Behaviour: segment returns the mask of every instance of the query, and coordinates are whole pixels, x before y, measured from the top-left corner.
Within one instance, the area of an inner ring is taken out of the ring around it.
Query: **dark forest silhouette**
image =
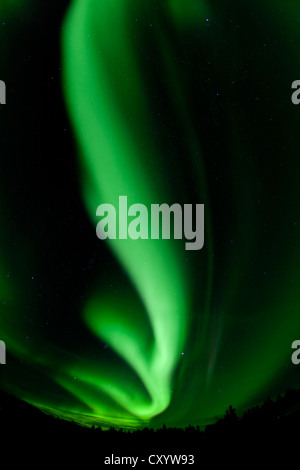
[[[236,452],[251,457],[257,450],[261,456],[262,451],[269,457],[280,450],[299,448],[300,389],[298,390],[288,390],[283,396],[279,395],[276,399],[268,399],[261,405],[250,408],[240,418],[231,404],[227,409],[223,417],[202,429],[190,425],[184,428],[170,428],[165,425],[160,429],[145,428],[140,430],[131,431],[111,428],[105,431],[98,427],[88,428],[44,414],[36,408],[4,392],[0,392],[0,420],[2,440],[0,451],[9,450],[12,459],[22,460],[20,456],[29,455],[30,450],[35,454],[37,448],[45,451],[50,459],[60,448],[59,455],[68,455],[68,459],[72,457],[76,460],[85,458],[87,451],[89,456],[99,460],[99,465],[103,464],[103,457],[109,455],[140,455],[145,457],[149,454],[193,454],[200,459],[211,458],[216,462],[223,459],[230,450],[232,459]]]

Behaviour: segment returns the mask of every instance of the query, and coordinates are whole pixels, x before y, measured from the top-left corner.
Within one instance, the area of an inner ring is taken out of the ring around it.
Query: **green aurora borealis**
[[[37,95],[26,93],[25,104],[12,95],[1,115],[3,182],[1,189],[0,338],[6,342],[8,361],[0,370],[2,387],[49,413],[87,425],[134,427],[209,423],[231,404],[241,411],[269,396],[300,385],[299,370],[291,362],[291,343],[300,336],[299,311],[299,185],[299,109],[291,103],[291,83],[300,77],[300,8],[296,1],[254,1],[241,6],[240,2],[201,1],[73,0],[57,19],[52,56],[48,50],[44,60],[29,26],[25,27],[9,17],[13,6],[0,13],[22,29],[34,51],[22,50],[49,82],[40,83]],[[127,195],[129,203],[205,203],[205,245],[201,251],[185,251],[182,240],[113,240],[103,243],[96,236],[96,207],[105,202],[118,205],[119,195]],[[25,70],[18,75],[6,52],[0,78],[7,82],[8,92],[12,78],[19,98],[24,95]],[[30,21],[50,33],[51,25],[38,7],[30,1]],[[18,56],[17,36],[1,31],[0,40]],[[46,63],[52,57],[61,64],[61,75],[54,75]],[[62,141],[61,126],[70,129],[68,142]],[[51,92],[51,78],[58,83]],[[93,260],[86,274],[87,258]],[[58,102],[48,106],[49,96]],[[22,106],[21,118],[14,118]],[[35,163],[24,163],[25,156]]]

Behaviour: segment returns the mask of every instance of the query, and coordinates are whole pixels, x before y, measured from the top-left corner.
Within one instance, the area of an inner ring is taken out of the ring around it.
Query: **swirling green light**
[[[240,410],[300,382],[290,360],[290,345],[299,335],[298,261],[299,161],[300,136],[297,130],[299,113],[290,103],[289,86],[300,71],[296,52],[300,43],[294,6],[290,3],[253,2],[249,5],[231,4],[170,0],[159,5],[152,1],[74,0],[63,25],[63,88],[78,147],[79,161],[78,175],[86,208],[96,243],[96,207],[104,201],[118,206],[119,195],[127,195],[129,204],[192,202],[205,203],[206,225],[205,249],[198,253],[185,253],[183,242],[162,240],[110,240],[109,247],[119,266],[114,265],[114,279],[118,287],[112,294],[102,277],[85,303],[74,331],[62,330],[60,340],[44,335],[41,312],[26,304],[29,282],[23,282],[22,269],[30,271],[34,252],[28,239],[18,254],[22,262],[18,275],[8,277],[11,258],[3,256],[0,265],[1,326],[1,336],[16,361],[25,361],[27,370],[18,362],[2,371],[7,388],[45,411],[86,425],[97,424],[138,427],[150,422],[152,426],[206,423],[223,413],[230,403]],[[56,325],[69,313],[74,324],[78,314],[63,308],[55,316]],[[62,343],[71,337],[76,343],[73,349]],[[80,328],[85,331],[85,342],[77,332]],[[269,18],[268,24],[261,24],[262,15]],[[287,50],[295,58],[287,61]]]
[[[152,108],[145,84],[149,81],[147,67],[136,66],[139,62],[136,41],[142,39],[141,48],[147,43],[145,37],[137,32],[133,22],[142,22],[145,29],[147,14],[153,19],[154,35],[160,45],[160,67],[164,69],[171,91],[170,98],[184,119],[182,129],[190,143],[190,148],[199,155],[199,147],[185,100],[185,92],[176,76],[176,71],[171,60],[173,51],[162,25],[172,23],[181,44],[188,31],[201,31],[209,11],[206,3],[186,3],[183,8],[180,2],[170,1],[162,8],[161,15],[165,22],[160,22],[150,1],[142,10],[134,1],[130,5],[126,1],[116,4],[95,1],[85,2],[79,0],[74,3],[68,17],[64,36],[66,72],[65,79],[65,90],[69,107],[82,152],[82,162],[87,171],[83,192],[91,218],[95,222],[95,208],[99,202],[106,201],[117,205],[118,196],[124,194],[129,196],[131,202],[153,202],[163,198],[168,199],[168,195],[158,182],[159,169],[155,165],[156,156],[162,154],[162,149],[155,140],[150,141],[148,133],[152,124],[148,110]],[[154,335],[155,353],[151,354],[145,349],[141,332],[131,329],[129,318],[122,311],[117,314],[107,304],[104,309],[101,300],[94,302],[86,315],[87,322],[95,334],[112,345],[141,378],[152,399],[151,406],[142,400],[132,401],[120,391],[121,384],[107,387],[103,380],[89,378],[90,382],[110,394],[117,402],[137,416],[148,418],[164,410],[170,401],[171,377],[179,354],[186,338],[185,322],[189,310],[187,290],[179,251],[159,243],[129,242],[110,242],[111,248],[132,280],[149,316]],[[210,300],[210,290],[208,281],[208,299],[205,309],[197,313],[202,318],[202,328],[198,338],[200,342],[198,352],[204,349],[203,356],[207,356],[209,366],[200,366],[197,382],[209,391],[215,363],[221,340],[222,325],[212,327],[212,317],[216,318],[212,311],[217,308]],[[231,395],[237,400],[251,395],[258,383],[263,384],[265,371],[280,359],[275,353],[265,364],[262,360],[258,366],[251,360],[250,369],[254,366],[256,379],[252,383],[243,380]],[[231,271],[231,287],[224,299],[220,319],[229,314],[231,291],[243,269],[236,258],[235,266]],[[250,244],[256,234],[250,235],[251,227],[248,231],[244,222],[244,235],[248,233],[248,240],[244,240],[243,258],[245,262],[251,251]],[[263,350],[263,336],[259,340],[257,335],[257,349]],[[252,203],[248,201],[248,220],[251,221]],[[247,197],[245,187],[239,189],[245,203]],[[233,155],[242,144],[237,138]],[[232,115],[232,129],[237,125]],[[249,157],[249,171],[253,173]],[[203,188],[204,173],[201,167]],[[235,373],[226,370],[227,376]],[[287,343],[291,334],[287,332]]]

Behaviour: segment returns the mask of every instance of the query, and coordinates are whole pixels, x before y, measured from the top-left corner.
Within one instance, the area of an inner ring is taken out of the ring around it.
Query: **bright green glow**
[[[249,7],[236,2],[223,8],[207,2],[168,0],[158,9],[157,2],[130,0],[75,0],[71,5],[63,30],[64,94],[79,147],[80,168],[78,175],[92,230],[96,228],[96,207],[103,202],[118,204],[118,195],[128,195],[128,204],[188,202],[192,192],[198,203],[205,203],[205,248],[198,253],[186,253],[182,242],[120,240],[108,245],[121,268],[114,271],[116,290],[112,291],[99,282],[80,313],[80,327],[85,330],[91,343],[77,341],[77,330],[62,331],[59,339],[45,336],[39,313],[26,304],[28,287],[17,274],[7,279],[9,261],[1,258],[0,287],[1,313],[1,338],[6,341],[9,352],[27,364],[2,370],[6,385],[21,397],[47,412],[82,423],[138,427],[150,422],[151,426],[202,424],[223,413],[230,403],[240,410],[292,385],[299,384],[297,370],[290,362],[291,342],[300,336],[299,323],[299,160],[300,136],[298,130],[299,110],[289,103],[289,86],[299,72],[298,54],[300,39],[296,8],[290,3],[252,2]],[[19,254],[23,266],[30,266],[30,257],[23,259],[30,246],[30,240]],[[60,326],[59,315],[75,317],[76,313],[62,309],[54,319]],[[72,352],[60,339],[75,338]],[[193,174],[193,185],[185,181],[185,168]],[[122,292],[125,276],[130,280]]]
[[[84,184],[84,195],[89,213],[95,226],[97,221],[95,214],[97,206],[103,201],[117,205],[119,195],[128,195],[128,204],[141,203],[164,202],[168,196],[166,189],[155,184],[155,155],[161,151],[156,145],[145,149],[142,144],[148,139],[149,119],[145,111],[149,105],[143,89],[143,77],[137,65],[131,38],[127,33],[126,2],[116,3],[93,1],[77,1],[73,5],[65,24],[64,42],[65,60],[65,90],[74,125],[82,148],[82,164],[86,169],[86,180]],[[90,377],[84,372],[80,374],[81,380],[90,383],[111,396],[114,400],[130,413],[142,419],[148,419],[163,411],[170,403],[172,377],[180,356],[186,337],[188,302],[186,283],[187,277],[180,249],[176,249],[175,243],[158,240],[124,240],[110,242],[111,248],[130,277],[148,315],[153,334],[150,352],[143,341],[142,334],[132,321],[132,312],[124,312],[124,302],[115,309],[109,304],[103,304],[101,298],[87,307],[85,321],[94,333],[111,346],[127,363],[138,376],[150,397],[146,400],[144,394],[134,394],[124,391],[122,383],[109,383],[98,377]],[[108,54],[104,46],[109,38],[114,38]],[[131,130],[131,120],[135,123],[135,130]],[[148,181],[152,173],[153,182]],[[121,39],[123,47],[118,47]],[[130,375],[125,380],[130,381]]]
[[[5,14],[14,14],[19,13],[23,6],[33,3],[32,2],[31,0],[1,0],[0,9],[0,15]]]

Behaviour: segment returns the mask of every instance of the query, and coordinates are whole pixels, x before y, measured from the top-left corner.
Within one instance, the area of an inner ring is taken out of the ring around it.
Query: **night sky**
[[[0,77],[7,85],[7,104],[0,106],[1,163],[0,168],[0,339],[6,343],[8,364],[0,366],[1,388],[51,414],[86,425],[117,426],[125,428],[201,425],[214,421],[231,403],[239,412],[300,384],[300,367],[291,363],[291,343],[300,337],[299,306],[300,217],[299,194],[300,108],[291,102],[293,80],[300,80],[300,8],[298,0],[237,2],[181,0],[134,0],[0,1]],[[205,204],[205,244],[200,251],[185,251],[184,240],[99,240],[96,235],[96,208],[103,203],[118,205],[119,195],[126,195],[130,204]]]

